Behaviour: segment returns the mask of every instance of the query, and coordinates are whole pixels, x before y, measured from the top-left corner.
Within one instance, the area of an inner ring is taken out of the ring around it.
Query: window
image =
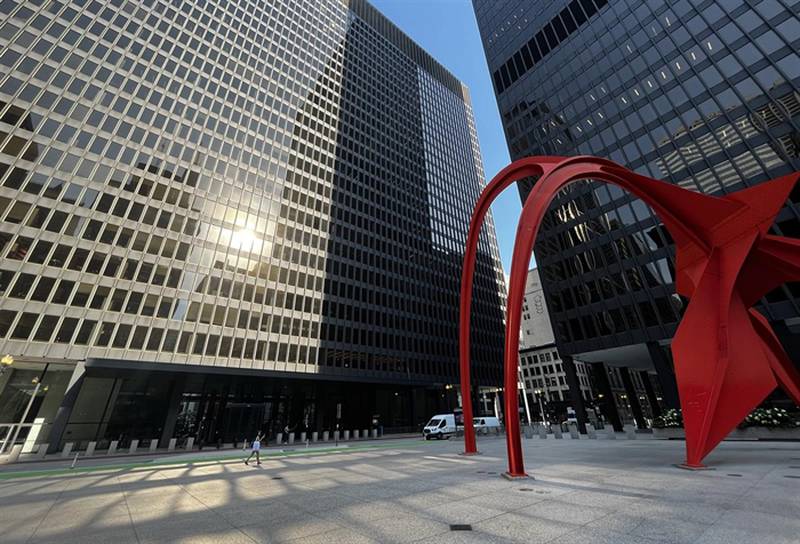
[[[53,243],[41,240],[36,243],[36,244],[31,252],[29,259],[29,262],[43,265],[53,245]]]
[[[33,340],[45,342],[49,341],[59,321],[59,317],[46,315],[42,319],[42,320],[34,336]]]
[[[0,337],[5,337],[16,315],[16,312],[7,310],[0,310]]]
[[[79,321],[77,318],[65,318],[63,321],[61,326],[56,335],[55,340],[58,343],[69,343],[71,340]]]
[[[118,328],[111,347],[120,348],[124,348],[127,344],[127,343],[132,327],[131,325],[120,324]]]
[[[111,335],[113,331],[115,323],[111,322],[103,322],[100,329],[95,345],[103,347],[108,345],[111,339]]]
[[[160,345],[164,330],[160,328],[154,328],[151,332],[150,336],[148,340],[146,349],[149,351],[157,351]]]
[[[79,345],[88,345],[97,322],[93,320],[84,320],[82,324],[74,341],[74,344]]]
[[[59,304],[66,304],[69,299],[69,297],[75,284],[75,282],[67,280],[61,280],[58,286],[55,291],[52,302]]]
[[[29,338],[39,314],[26,312],[21,315],[17,324],[12,333],[11,338],[25,340]]]
[[[40,278],[38,283],[31,296],[31,300],[42,302],[46,302],[55,284],[56,279],[44,276]]]
[[[21,273],[18,277],[14,285],[9,294],[9,296],[16,298],[25,298],[33,285],[36,276],[32,274]]]
[[[137,326],[134,332],[129,349],[139,350],[143,348],[147,333],[148,329],[146,326]]]

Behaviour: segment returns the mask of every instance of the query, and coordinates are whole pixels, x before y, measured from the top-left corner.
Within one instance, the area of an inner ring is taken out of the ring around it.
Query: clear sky
[[[469,87],[477,128],[485,173],[488,180],[508,164],[510,160],[476,21],[470,0],[370,0],[373,5],[463,82]],[[509,273],[517,221],[521,209],[518,192],[515,187],[509,187],[495,202],[492,209],[505,274]]]

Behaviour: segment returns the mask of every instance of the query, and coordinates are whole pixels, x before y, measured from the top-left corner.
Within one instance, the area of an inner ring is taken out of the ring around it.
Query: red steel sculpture
[[[496,196],[512,183],[531,175],[539,178],[524,203],[513,252],[507,308],[504,369],[504,408],[510,477],[525,477],[520,437],[517,390],[520,323],[527,269],[540,223],[553,197],[560,189],[577,180],[588,179],[617,185],[644,201],[653,209],[676,243],[676,291],[690,300],[671,345],[686,434],[686,467],[699,469],[709,452],[779,385],[800,405],[800,373],[788,357],[765,318],[751,307],[771,290],[788,281],[800,281],[800,240],[771,235],[767,232],[798,179],[799,172],[721,197],[709,196],[639,175],[613,162],[595,157],[537,157],[517,160],[496,175],[482,192],[472,214],[462,272],[460,311],[460,366],[463,414],[465,421],[465,454],[476,453],[470,390],[470,320],[472,285],[478,237],[485,213]]]

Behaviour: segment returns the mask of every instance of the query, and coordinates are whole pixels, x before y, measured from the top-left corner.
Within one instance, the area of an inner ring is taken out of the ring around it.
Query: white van
[[[457,429],[454,414],[441,414],[433,416],[423,429],[423,435],[426,440],[430,440],[432,438],[442,439],[443,438],[449,438],[449,436],[455,434]]]
[[[501,423],[497,417],[492,416],[490,417],[477,417],[473,418],[473,426],[476,431],[480,431],[487,428],[487,431],[492,431],[501,427]]]

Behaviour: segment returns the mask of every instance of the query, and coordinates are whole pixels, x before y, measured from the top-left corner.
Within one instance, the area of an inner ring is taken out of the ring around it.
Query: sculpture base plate
[[[716,470],[715,468],[702,465],[690,465],[683,463],[685,464],[674,464],[675,467],[685,470],[694,471],[701,471]]]
[[[476,452],[462,452],[457,455],[464,456],[471,456],[482,455],[482,452],[478,451],[474,451]]]
[[[504,472],[502,475],[503,478],[513,481],[518,480],[534,479],[533,477],[526,474],[518,475],[511,474],[508,472]]]

